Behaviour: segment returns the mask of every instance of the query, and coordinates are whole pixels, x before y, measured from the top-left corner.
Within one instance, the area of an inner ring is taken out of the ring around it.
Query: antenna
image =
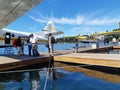
[[[120,21],[119,23],[119,30],[120,28]]]

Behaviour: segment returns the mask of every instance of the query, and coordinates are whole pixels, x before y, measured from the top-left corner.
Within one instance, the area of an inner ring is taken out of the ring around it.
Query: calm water
[[[67,43],[69,44],[65,43],[67,44],[55,44],[54,46],[54,50],[60,50],[73,49],[75,47],[75,43],[69,43],[71,44]],[[45,45],[46,44],[39,44],[38,47],[38,51],[41,52],[48,52],[48,50]],[[111,50],[103,53],[113,54],[117,54],[118,53],[119,55],[120,51],[120,50]],[[79,44],[80,48],[82,46],[91,47],[92,42],[91,44],[87,43],[86,44],[80,43]],[[28,46],[24,46],[24,53],[27,54],[28,54]],[[3,54],[4,54],[5,49],[4,48],[0,48],[0,55]],[[104,46],[104,44],[105,43],[101,42],[100,41],[99,46]],[[17,49],[15,47],[14,49],[13,47],[14,53],[17,53]],[[110,45],[112,45],[111,42]]]
[[[118,75],[110,75],[103,73],[104,74],[98,73],[97,75],[95,71],[87,71],[88,73],[88,75],[85,75],[83,69],[82,71],[78,71],[78,68],[75,69],[74,67],[70,69],[73,69],[77,71],[73,72],[71,71],[60,69],[55,69],[55,72],[50,71],[52,72],[47,73],[47,69],[46,68],[40,69],[42,70],[36,71],[22,72],[10,73],[0,74],[0,90],[120,90],[120,80],[118,81],[116,80],[120,78],[120,76]],[[66,49],[70,49],[74,47],[74,44],[58,44],[56,45],[55,46],[55,50]],[[39,47],[39,51],[42,52],[46,52],[47,50],[47,49],[44,44],[40,44]],[[24,50],[26,54],[28,53],[27,50],[27,46],[25,46],[25,50]],[[53,73],[55,73],[56,79],[53,79]],[[109,79],[107,80],[103,80],[107,77],[109,77]],[[0,51],[3,52],[4,52],[2,48]],[[16,49],[13,50],[16,51]],[[97,76],[92,76],[95,75]],[[102,77],[97,77],[100,76]],[[93,75],[90,75],[91,74]],[[96,77],[98,78],[95,78]]]
[[[54,47],[55,50],[60,50],[71,49],[76,45],[73,43],[69,44],[55,44]],[[41,52],[48,52],[48,50],[45,45],[46,44],[39,44],[38,47],[38,51]],[[24,46],[24,53],[27,54],[28,54],[28,46]],[[0,54],[4,54],[5,48],[0,48]],[[17,51],[17,49],[15,48],[13,48],[15,54]]]
[[[40,71],[23,72],[21,73],[14,73],[4,74],[0,74],[0,90],[120,90],[120,83],[113,83],[105,81],[104,81],[101,79],[97,79],[89,76],[85,76],[82,72],[71,72],[65,71],[61,69],[57,69],[55,72],[57,79],[53,79],[52,76],[52,72],[48,74],[47,81],[46,80],[47,71],[48,70],[44,69]]]

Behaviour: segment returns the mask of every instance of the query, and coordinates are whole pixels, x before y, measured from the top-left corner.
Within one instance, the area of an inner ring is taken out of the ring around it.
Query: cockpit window
[[[13,35],[12,33],[12,37],[15,37],[14,33]]]

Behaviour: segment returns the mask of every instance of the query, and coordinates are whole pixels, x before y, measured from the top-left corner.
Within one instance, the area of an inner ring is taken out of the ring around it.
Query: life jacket
[[[12,44],[15,48],[16,46],[16,40],[12,40]]]

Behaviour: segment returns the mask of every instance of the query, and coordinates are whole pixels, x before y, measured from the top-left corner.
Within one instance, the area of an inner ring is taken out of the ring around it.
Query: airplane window
[[[12,37],[15,37],[14,33],[13,35],[12,33]]]
[[[6,38],[9,38],[9,35],[6,35]]]

